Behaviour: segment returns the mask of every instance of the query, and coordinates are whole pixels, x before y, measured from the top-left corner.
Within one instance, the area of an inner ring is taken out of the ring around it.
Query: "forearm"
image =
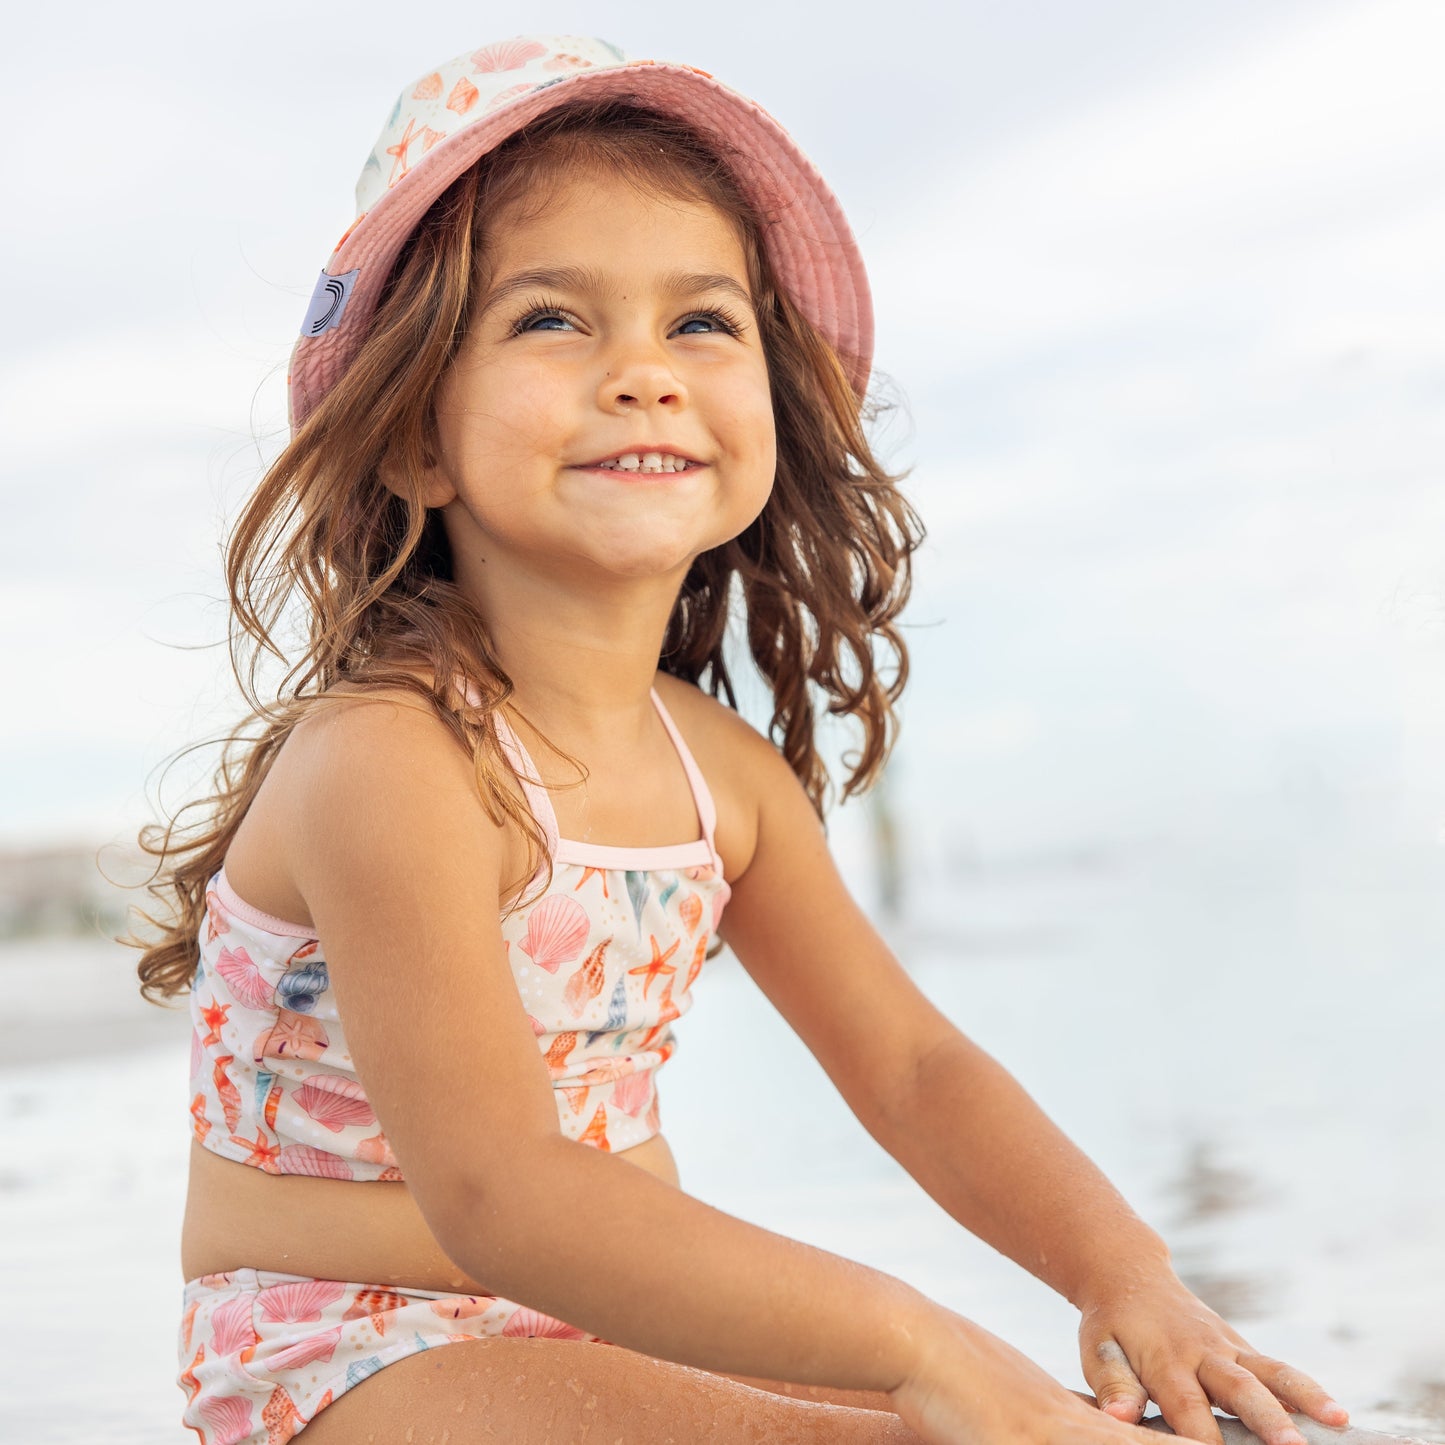
[[[920,1329],[935,1306],[897,1279],[723,1214],[639,1169],[624,1168],[594,1150],[561,1138],[541,1152],[527,1182],[494,1190],[461,1189],[431,1225],[456,1265],[505,1295],[621,1345],[679,1363],[733,1374],[877,1391],[895,1389],[910,1371]]]
[[[934,1049],[920,1064],[914,1078],[869,1125],[877,1138],[941,1206],[964,1226],[1079,1306],[1098,1285],[1169,1271],[1168,1249],[1088,1158],[1057,1128],[1006,1069],[960,1034]]]

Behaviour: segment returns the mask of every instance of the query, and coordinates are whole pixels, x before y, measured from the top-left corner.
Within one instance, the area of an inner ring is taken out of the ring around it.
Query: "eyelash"
[[[576,319],[564,308],[547,302],[539,297],[528,301],[522,313],[510,328],[509,335],[514,337],[523,334],[532,322],[545,317],[554,317],[569,321]],[[685,316],[677,323],[680,327],[698,319],[715,323],[721,332],[730,336],[738,336],[743,328],[742,320],[725,308],[720,306],[696,311]]]

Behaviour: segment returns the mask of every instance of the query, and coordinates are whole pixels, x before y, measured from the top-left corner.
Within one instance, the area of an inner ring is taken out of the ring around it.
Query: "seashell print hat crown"
[[[863,394],[870,369],[873,335],[870,293],[859,250],[838,202],[817,171],[779,124],[756,104],[695,68],[649,60],[631,60],[606,41],[579,37],[521,37],[488,45],[447,62],[404,89],[363,169],[356,188],[357,214],[322,272],[291,358],[288,396],[293,434],[341,375],[362,343],[382,288],[402,245],[435,199],[467,167],[538,116],[572,99],[628,97],[727,139],[732,168],[744,192],[764,217],[764,242],[777,282],[840,354],[856,391]]]

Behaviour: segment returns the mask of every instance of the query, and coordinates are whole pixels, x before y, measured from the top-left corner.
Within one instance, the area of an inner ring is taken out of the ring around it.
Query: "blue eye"
[[[709,311],[696,314],[688,318],[679,325],[678,330],[681,334],[694,335],[715,332],[731,335],[737,335],[739,328],[738,324],[721,311]],[[687,329],[696,325],[707,325],[708,331],[691,331]]]
[[[521,318],[517,323],[515,329],[517,333],[530,330],[558,330],[570,328],[571,322],[566,316],[555,310],[535,311]]]

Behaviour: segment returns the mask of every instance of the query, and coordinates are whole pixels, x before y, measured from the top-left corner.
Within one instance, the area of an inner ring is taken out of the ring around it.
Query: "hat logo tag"
[[[340,324],[346,305],[359,273],[357,269],[335,276],[322,271],[312,296],[301,330],[302,337],[313,338]]]

